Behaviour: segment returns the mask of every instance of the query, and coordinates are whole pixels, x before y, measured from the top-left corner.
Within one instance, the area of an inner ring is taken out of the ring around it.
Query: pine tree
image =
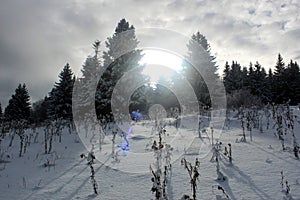
[[[290,104],[295,105],[300,102],[300,85],[299,87],[300,76],[299,65],[291,60],[286,69],[285,75],[285,79],[287,83],[288,87],[286,89],[285,87],[286,91],[287,98],[291,99]]]
[[[242,74],[242,89],[244,89],[244,90],[248,88],[250,84],[248,77],[248,71],[247,67],[243,67]]]
[[[59,75],[59,82],[55,83],[55,85],[51,92],[49,93],[50,107],[49,114],[51,119],[57,119],[61,118],[69,120],[73,119],[72,118],[72,93],[74,81],[75,79],[72,72],[69,64],[67,63],[62,70]]]
[[[99,73],[101,69],[101,65],[99,57],[99,50],[101,42],[97,39],[93,44],[94,52],[95,50],[94,56],[90,56],[86,59],[81,71],[82,73],[82,77],[77,80],[79,81],[76,81],[75,89],[78,90],[77,93],[79,96],[73,97],[76,103],[77,107],[75,111],[80,113],[75,113],[76,115],[80,115],[84,113],[86,114],[90,114],[95,111],[95,96],[97,84]]]
[[[275,68],[274,76],[278,77],[282,75],[283,75],[283,74],[285,70],[285,65],[282,57],[281,54],[278,54],[278,58],[276,63]]]
[[[111,116],[111,104],[112,94],[118,81],[127,71],[139,66],[138,62],[141,58],[141,50],[137,50],[138,41],[135,35],[135,28],[131,25],[123,18],[118,24],[112,37],[109,37],[105,44],[108,50],[108,51],[103,53],[103,63],[105,70],[101,77],[97,88],[96,97],[96,107],[97,115],[107,116]],[[117,94],[123,96],[120,93],[125,91],[118,91]],[[126,84],[131,84],[127,82]],[[142,70],[142,67],[139,69]]]
[[[233,61],[231,67],[230,74],[231,90],[238,90],[242,89],[243,83],[243,78],[240,64],[236,62]]]
[[[21,85],[22,84],[19,84],[15,91],[15,94],[13,94],[10,100],[8,105],[5,109],[5,111],[4,116],[6,121],[19,120],[28,120],[30,116],[31,109],[30,104],[30,97],[27,89],[25,84]]]
[[[274,102],[274,96],[275,96],[274,92],[272,88],[272,86],[274,82],[274,78],[272,69],[270,68],[268,72],[267,79],[266,77],[267,84],[269,91],[270,103]]]
[[[224,84],[227,92],[230,93],[234,92],[233,91],[242,89],[244,82],[244,75],[242,71],[241,70],[241,65],[236,62],[232,61],[232,63],[230,67],[227,61],[226,63],[224,72],[224,74],[226,70],[226,79],[224,80]]]
[[[226,62],[223,73],[223,81],[225,88],[226,92],[228,93],[232,92],[230,90],[230,84],[229,80],[230,76],[230,67],[228,63],[228,61],[226,61]]]
[[[213,93],[217,90],[219,78],[217,74],[217,68],[214,55],[212,57],[210,50],[210,46],[205,36],[198,32],[193,34],[187,46],[188,48],[188,53],[186,59],[192,63],[184,62],[183,65],[183,72],[187,79],[191,84],[194,90],[199,102],[206,105],[210,105],[211,101],[209,92]],[[203,50],[207,52],[207,55],[203,54]],[[208,91],[208,87],[212,89],[214,91]],[[200,74],[195,68],[195,67],[200,70]]]
[[[284,75],[285,71],[285,64],[284,64],[282,56],[279,54],[278,53],[278,58],[275,66],[274,77],[274,81],[272,87],[272,91],[274,95],[275,98],[274,99],[275,103],[282,103],[286,100],[288,100],[284,98],[286,97],[285,90],[288,86],[285,81]]]
[[[251,85],[250,83],[249,87],[252,94],[261,98],[265,103],[270,101],[270,92],[267,83],[267,75],[265,70],[257,61],[254,66],[254,72],[253,70],[249,76]]]
[[[46,96],[45,98],[38,101],[34,103],[33,102],[32,108],[31,117],[30,117],[35,124],[38,125],[39,125],[46,121],[45,120],[49,119],[48,112],[49,108],[50,110],[50,105],[49,98]]]
[[[250,91],[253,83],[251,82],[254,80],[255,74],[252,62],[250,62],[249,66],[248,81],[249,83],[248,88]]]

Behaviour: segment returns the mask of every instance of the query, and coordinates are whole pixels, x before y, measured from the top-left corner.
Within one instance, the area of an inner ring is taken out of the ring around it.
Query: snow
[[[67,128],[63,129],[62,138],[62,143],[59,143],[58,138],[54,138],[53,153],[44,155],[44,128],[38,128],[39,135],[38,143],[31,143],[23,157],[19,157],[19,136],[15,136],[12,147],[8,147],[11,135],[7,135],[1,142],[1,153],[7,162],[0,162],[0,199],[84,199],[127,200],[156,199],[150,190],[152,186],[151,177],[149,166],[155,163],[154,153],[151,149],[152,142],[158,139],[158,133],[153,129],[154,121],[142,121],[135,124],[131,135],[129,139],[130,147],[129,151],[124,152],[117,147],[124,139],[117,134],[116,138],[115,149],[118,154],[119,161],[114,161],[111,156],[112,148],[111,135],[106,135],[100,152],[97,142],[95,146],[95,154],[98,161],[94,164],[95,174],[99,187],[99,194],[94,196],[90,176],[90,170],[86,160],[79,156],[91,150],[84,147],[91,140],[85,139],[75,133],[69,134]],[[189,162],[194,163],[195,159],[199,157],[200,165],[199,171],[200,175],[197,190],[197,199],[225,199],[221,191],[217,190],[217,186],[221,185],[232,200],[253,199],[269,199],[280,200],[286,198],[285,192],[280,188],[281,177],[280,173],[283,169],[284,175],[290,185],[292,199],[300,199],[300,161],[295,158],[292,151],[282,151],[280,142],[274,134],[276,130],[272,127],[267,131],[265,123],[263,133],[257,129],[253,129],[253,141],[250,142],[248,130],[246,132],[247,142],[235,142],[243,136],[239,120],[233,117],[236,113],[232,113],[230,118],[223,130],[219,130],[219,126],[214,127],[214,131],[222,134],[214,136],[216,143],[217,139],[222,142],[222,149],[231,142],[233,160],[231,165],[226,157],[221,156],[220,165],[221,172],[225,175],[227,181],[221,182],[217,180],[216,163],[211,161],[212,153],[210,144],[211,140],[211,130],[207,117],[202,117],[201,129],[206,129],[206,134],[202,133],[203,138],[199,140],[196,126],[177,129],[171,125],[166,126],[166,135],[162,138],[174,148],[172,159],[172,176],[168,183],[169,198],[178,200],[185,194],[192,195],[188,172],[180,162],[183,155]],[[295,122],[295,135],[300,143],[300,124]],[[286,145],[292,148],[292,140],[286,136],[287,141]],[[294,113],[300,118],[300,111],[295,109]],[[192,142],[186,142],[189,137],[195,138]],[[190,124],[194,124],[195,119],[189,118]],[[51,166],[44,166],[48,159]]]

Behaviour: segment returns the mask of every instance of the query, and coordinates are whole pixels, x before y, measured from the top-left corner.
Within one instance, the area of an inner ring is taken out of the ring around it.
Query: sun
[[[156,83],[158,82],[160,78],[170,79],[173,75],[179,72],[182,68],[182,63],[183,59],[179,56],[172,52],[160,49],[146,49],[142,51],[144,55],[139,63],[140,64],[145,66],[142,73],[150,77],[150,81]]]

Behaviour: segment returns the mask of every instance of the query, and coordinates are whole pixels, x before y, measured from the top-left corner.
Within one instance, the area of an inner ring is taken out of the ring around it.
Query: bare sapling
[[[244,122],[245,115],[244,117],[244,112],[241,112],[241,114],[239,116],[240,121],[242,130],[243,131],[242,134],[243,135],[241,140],[239,141],[243,142],[246,142],[245,125],[245,120]]]
[[[49,130],[49,145],[48,154],[50,154],[52,150],[53,136],[54,134],[55,122],[51,122],[53,123],[50,123]]]
[[[81,154],[80,157],[82,158],[86,158],[91,171],[90,170],[91,176],[90,175],[93,188],[94,194],[98,195],[98,186],[97,182],[95,178],[95,170],[93,164],[94,166],[94,161],[96,158],[93,150],[93,146],[92,149],[88,154],[88,155],[85,154]]]
[[[280,173],[281,173],[281,181],[280,184],[283,191],[284,188],[284,178],[285,178],[283,173],[283,169]]]
[[[293,112],[290,108],[289,103],[286,104],[287,109],[286,116],[286,123],[288,128],[292,134],[293,140],[293,149],[294,155],[298,160],[299,158],[299,145],[298,145],[294,130],[294,116]]]
[[[156,200],[158,200],[162,199],[165,194],[163,194],[162,181],[161,183],[162,171],[162,154],[163,154],[162,150],[164,147],[164,145],[162,143],[162,132],[160,128],[159,133],[159,142],[157,143],[155,139],[152,146],[153,151],[154,150],[155,157],[156,159],[155,167],[154,171],[151,165],[150,166],[150,170],[153,176],[151,180],[153,183],[151,190],[155,195]]]
[[[18,122],[17,123],[17,134],[19,135],[20,139],[20,146],[19,157],[23,156],[22,155],[24,144],[25,132],[24,128],[25,130],[25,123],[24,121],[20,121]]]
[[[280,141],[281,141],[282,149],[283,150],[285,150],[284,138],[283,123],[283,118],[281,114],[277,114],[276,119],[276,123],[277,127],[276,129],[277,135]]]
[[[222,142],[217,142],[213,147],[213,157],[212,155],[211,161],[216,161],[216,168],[217,176],[217,180],[224,181],[225,181],[225,177],[221,171],[220,170],[220,164],[219,162],[220,158],[220,154]]]
[[[163,144],[162,136],[167,134],[166,133],[166,129],[159,125],[158,129],[159,139],[157,143],[155,139],[152,145],[152,150],[154,150],[154,153],[156,160],[154,167],[154,169],[150,164],[150,170],[153,176],[151,180],[153,183],[151,190],[155,194],[155,198],[158,200],[162,199],[167,200],[169,199],[168,194],[168,182],[170,181],[171,163],[171,159],[173,148],[168,144]]]
[[[201,132],[201,125],[202,121],[200,113],[198,116],[198,134],[200,139],[202,139]]]
[[[192,196],[193,196],[192,200],[196,200],[196,193],[197,185],[197,181],[199,181],[199,177],[200,175],[198,170],[200,165],[198,158],[196,158],[195,163],[194,165],[193,165],[184,158],[182,158],[181,163],[182,166],[183,164],[185,168],[188,172],[190,179],[191,188],[192,192]]]
[[[228,157],[230,163],[232,163],[232,148],[230,142],[228,145],[228,149],[225,145],[224,155]]]
[[[115,144],[116,146],[115,141],[116,143],[115,139],[116,140],[117,131],[115,130],[112,131],[112,137],[113,135],[112,140],[112,153],[111,154],[114,161],[118,161],[118,155],[115,150]]]
[[[271,114],[269,110],[269,104],[265,107],[264,112],[264,114],[266,118],[266,128],[268,131],[270,124],[270,122]]]
[[[251,111],[247,111],[246,119],[247,125],[247,130],[249,131],[250,135],[250,140],[252,143],[252,135],[253,121],[253,117]]]

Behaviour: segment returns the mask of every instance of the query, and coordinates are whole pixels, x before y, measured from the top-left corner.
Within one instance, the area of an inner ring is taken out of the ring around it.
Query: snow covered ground
[[[16,135],[11,147],[8,148],[11,136],[6,136],[1,143],[2,160],[0,164],[0,199],[83,199],[128,200],[155,199],[150,190],[152,186],[151,177],[149,166],[155,162],[154,154],[151,148],[153,141],[158,139],[158,134],[153,128],[154,123],[149,121],[142,121],[135,124],[129,139],[130,151],[123,152],[118,146],[123,138],[117,135],[114,149],[118,154],[118,162],[114,161],[111,156],[112,148],[112,136],[105,136],[101,152],[96,144],[94,148],[96,156],[99,160],[94,165],[100,194],[94,196],[90,176],[90,170],[86,160],[80,157],[80,154],[89,152],[84,145],[86,141],[76,133],[69,134],[67,129],[63,130],[61,144],[56,136],[54,139],[53,144],[53,153],[44,155],[44,131],[42,127],[38,129],[39,134],[38,143],[31,142],[23,156],[19,157],[20,138]],[[202,130],[207,130],[202,132],[202,140],[198,138],[197,127],[184,127],[177,130],[174,126],[166,125],[166,134],[162,139],[173,146],[172,169],[172,176],[168,183],[168,191],[169,199],[179,200],[184,194],[192,195],[188,172],[180,163],[182,156],[193,164],[197,157],[200,161],[200,175],[197,190],[197,199],[216,199],[217,195],[222,196],[221,192],[215,188],[220,184],[232,200],[253,199],[284,199],[286,195],[281,186],[281,177],[280,173],[282,170],[291,190],[290,192],[293,199],[300,199],[300,161],[295,158],[293,152],[288,150],[283,151],[279,140],[275,135],[276,129],[271,121],[270,129],[266,129],[266,120],[263,120],[263,133],[258,129],[253,129],[253,142],[249,138],[249,131],[246,130],[247,142],[236,142],[242,135],[241,122],[234,117],[235,113],[232,113],[223,130],[214,127],[214,132],[222,131],[220,137],[215,136],[214,143],[218,140],[223,143],[222,150],[228,143],[232,143],[232,151],[233,161],[231,165],[227,158],[221,155],[220,163],[221,171],[227,178],[224,182],[217,181],[216,162],[211,162],[212,153],[209,145],[211,141],[211,129],[208,125],[207,118],[203,117]],[[300,143],[300,124],[295,122],[295,135]],[[291,138],[286,136],[287,141],[286,146],[293,147]],[[295,109],[294,114],[300,118],[300,111]],[[53,165],[45,167],[47,160]],[[189,122],[194,125],[193,119]],[[32,130],[27,130],[28,135]],[[195,139],[191,141],[186,138]]]

